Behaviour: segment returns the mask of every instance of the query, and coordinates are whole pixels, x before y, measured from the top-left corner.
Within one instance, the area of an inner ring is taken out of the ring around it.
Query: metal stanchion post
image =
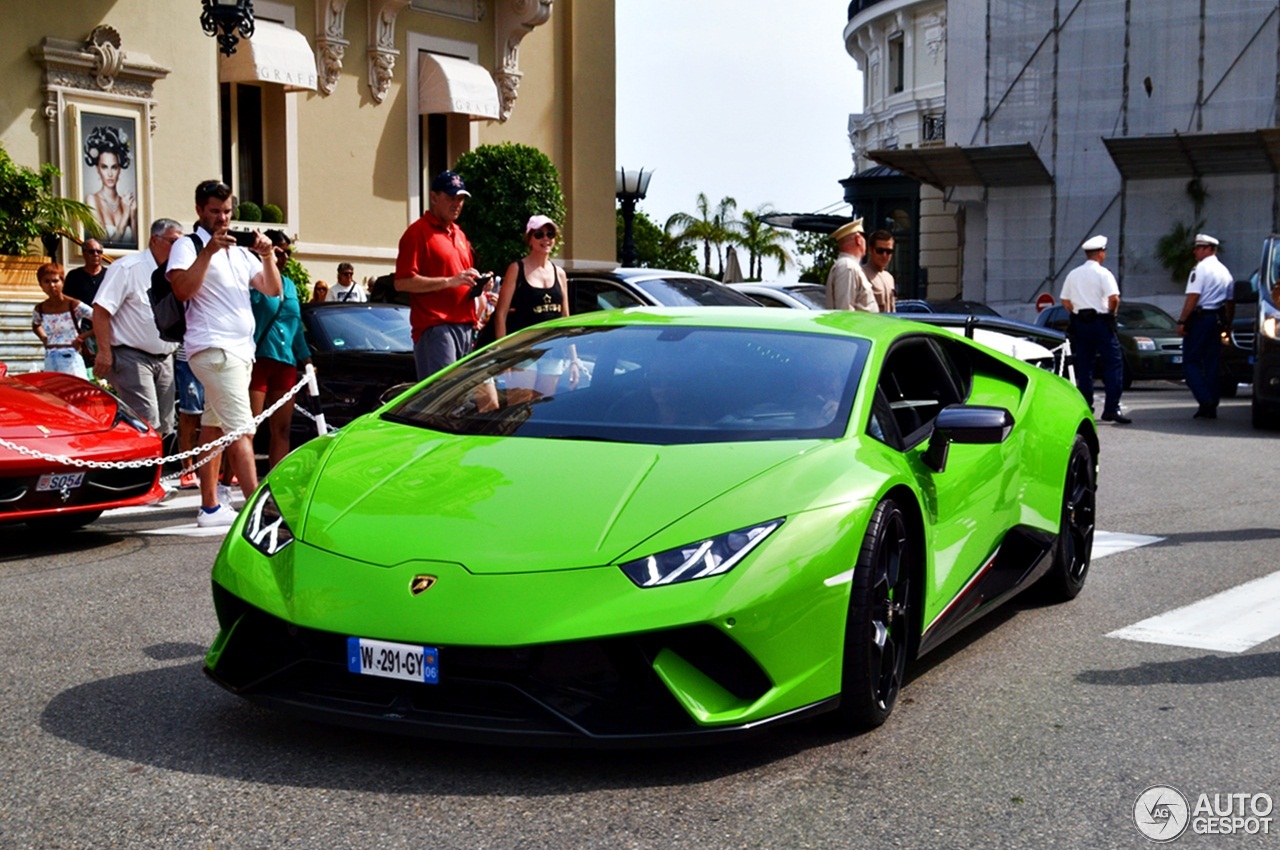
[[[319,403],[319,397],[318,384],[316,378],[316,371],[313,365],[307,364],[305,371],[307,382],[309,405],[312,411],[319,437],[325,435],[329,430]]]

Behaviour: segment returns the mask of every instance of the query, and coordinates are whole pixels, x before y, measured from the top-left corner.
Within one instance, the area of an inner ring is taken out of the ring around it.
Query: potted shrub
[[[76,235],[82,228],[88,234],[100,237],[103,233],[90,208],[82,202],[58,196],[52,187],[61,172],[46,162],[38,171],[16,164],[0,144],[0,287],[28,297],[37,296],[35,270],[47,257],[55,255],[59,238],[64,236],[79,242]]]

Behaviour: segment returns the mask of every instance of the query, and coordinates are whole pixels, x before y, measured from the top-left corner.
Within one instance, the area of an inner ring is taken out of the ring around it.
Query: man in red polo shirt
[[[472,351],[473,334],[477,317],[475,296],[471,292],[472,285],[480,275],[475,268],[472,247],[456,222],[465,201],[470,195],[460,177],[452,171],[443,171],[433,179],[430,186],[428,210],[404,232],[399,243],[394,284],[396,290],[410,294],[411,322],[417,378],[424,379]],[[485,286],[486,297],[492,298],[490,283]]]

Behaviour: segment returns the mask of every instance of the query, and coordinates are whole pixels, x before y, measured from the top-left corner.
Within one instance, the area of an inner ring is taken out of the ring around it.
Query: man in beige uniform
[[[836,242],[839,254],[828,275],[826,285],[827,309],[855,310],[869,312],[879,312],[871,286],[861,267],[861,261],[866,251],[866,241],[863,231],[863,219],[856,219],[843,225],[831,235]]]

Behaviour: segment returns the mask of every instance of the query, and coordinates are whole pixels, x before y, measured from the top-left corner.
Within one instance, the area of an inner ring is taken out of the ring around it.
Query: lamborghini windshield
[[[729,328],[618,325],[530,330],[502,341],[427,385],[383,415],[389,419],[449,433],[670,444],[838,437],[844,433],[869,344],[863,339],[812,333]]]

